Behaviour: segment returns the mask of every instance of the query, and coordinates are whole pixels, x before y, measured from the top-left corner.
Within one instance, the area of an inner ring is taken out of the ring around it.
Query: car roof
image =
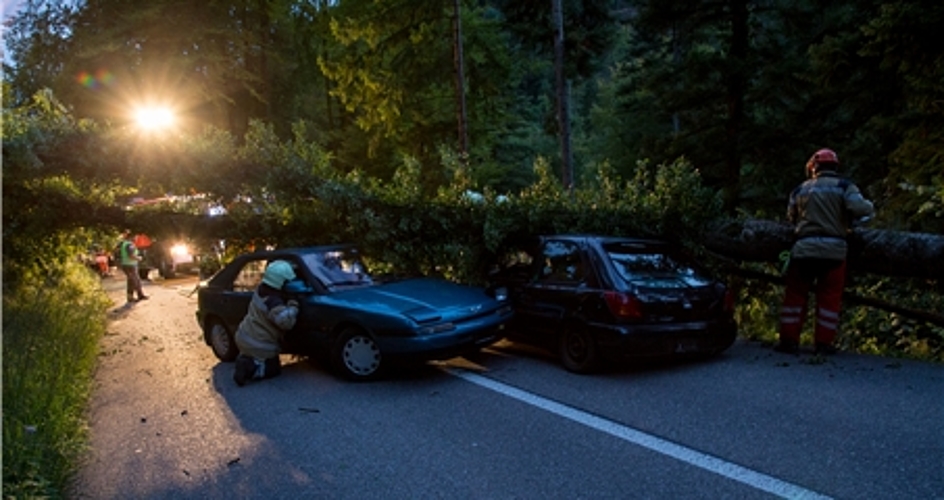
[[[668,241],[650,238],[630,237],[614,236],[590,234],[550,234],[548,235],[541,235],[540,239],[544,240],[553,239],[564,240],[587,243],[594,243],[602,245],[613,243],[632,243],[648,245],[666,245]]]
[[[209,279],[208,283],[213,284],[232,280],[244,262],[258,260],[272,260],[283,259],[287,257],[291,257],[298,260],[303,260],[306,255],[357,248],[355,244],[334,244],[328,245],[301,247],[292,247],[267,250],[261,250],[239,254],[216,274]],[[306,268],[303,272],[306,275],[311,274],[310,270]]]
[[[246,253],[239,256],[246,257],[254,259],[270,257],[282,256],[287,254],[292,255],[305,255],[354,248],[357,246],[353,244],[334,244],[330,245],[326,245],[302,247],[279,248],[271,250],[262,250]]]

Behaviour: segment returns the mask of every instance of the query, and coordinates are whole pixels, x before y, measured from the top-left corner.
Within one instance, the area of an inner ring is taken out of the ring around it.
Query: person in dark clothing
[[[780,315],[779,341],[775,351],[797,354],[810,291],[815,292],[816,306],[816,320],[814,334],[815,353],[832,355],[836,350],[834,344],[839,325],[841,300],[846,274],[847,234],[854,223],[870,219],[874,214],[873,204],[864,198],[856,185],[838,175],[839,159],[834,150],[822,149],[813,154],[806,165],[807,180],[793,190],[789,198],[787,218],[795,227],[795,238],[785,276],[785,293]]]

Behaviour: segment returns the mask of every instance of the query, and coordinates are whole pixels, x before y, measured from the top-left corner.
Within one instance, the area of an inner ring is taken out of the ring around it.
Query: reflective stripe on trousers
[[[781,339],[799,340],[805,318],[809,293],[814,291],[817,310],[814,336],[816,342],[831,344],[837,335],[839,325],[842,291],[844,285],[846,265],[844,261],[832,266],[825,266],[820,262],[807,263],[800,258],[791,262],[785,278],[786,287],[783,305],[780,312],[780,335]]]

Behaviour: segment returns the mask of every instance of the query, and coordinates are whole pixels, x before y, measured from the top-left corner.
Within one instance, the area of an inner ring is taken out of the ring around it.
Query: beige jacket
[[[863,197],[857,186],[832,171],[822,171],[796,188],[790,195],[787,213],[788,220],[795,225],[796,240],[791,251],[791,258],[818,258],[834,260],[845,260],[847,252],[846,237],[854,221],[870,218],[874,215],[874,205]]]
[[[270,297],[269,302],[261,296],[257,290],[252,297],[248,312],[240,324],[235,337],[236,343],[241,354],[262,360],[278,356],[281,351],[281,343],[283,332],[291,329],[296,323],[298,312],[297,306],[291,300],[288,305],[274,297]]]

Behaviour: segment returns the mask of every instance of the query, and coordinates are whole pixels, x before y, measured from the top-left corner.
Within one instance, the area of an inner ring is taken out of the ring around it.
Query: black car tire
[[[159,272],[162,278],[167,279],[172,279],[176,277],[176,273],[173,264],[163,260],[160,263]]]
[[[730,348],[733,344],[735,340],[736,336],[732,336],[725,340],[722,345],[704,354],[704,359],[708,359],[719,356],[726,350]]]
[[[583,374],[591,373],[597,370],[599,365],[599,355],[597,346],[593,338],[582,325],[574,324],[568,324],[560,335],[559,346],[559,354],[561,362],[568,371]]]
[[[215,356],[222,361],[227,362],[234,361],[239,353],[233,333],[219,320],[211,320],[206,324],[205,334],[208,342]]]
[[[336,371],[345,378],[356,381],[372,380],[378,377],[382,366],[382,354],[373,338],[360,328],[350,327],[341,332],[335,341],[332,351],[332,363]]]

